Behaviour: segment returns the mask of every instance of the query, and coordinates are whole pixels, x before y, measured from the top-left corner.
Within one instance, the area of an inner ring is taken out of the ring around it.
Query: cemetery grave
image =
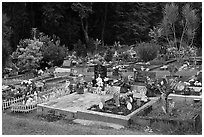
[[[41,115],[50,116],[50,121],[56,117],[65,117],[70,120],[76,119],[96,121],[118,124],[128,127],[132,125],[140,125],[148,129],[144,132],[153,132],[150,127],[155,128],[159,122],[161,126],[167,124],[171,127],[175,126],[174,131],[189,128],[196,131],[202,125],[201,121],[202,103],[202,42],[201,38],[202,34],[201,28],[202,24],[201,15],[202,4],[198,3],[159,3],[155,4],[141,3],[114,3],[110,4],[106,3],[99,3],[103,6],[93,3],[74,3],[33,3],[11,4],[3,3],[3,49],[2,64],[3,68],[2,73],[2,106],[3,112],[11,111],[14,115],[17,113],[30,113],[35,112],[34,115]],[[38,27],[47,33],[42,32],[37,28],[31,28],[34,26]],[[142,8],[146,10],[137,10],[138,14],[132,11]],[[26,11],[27,7],[31,7],[31,12]],[[17,11],[10,13],[13,8]],[[12,24],[14,22],[23,22],[23,23]],[[112,6],[111,11],[108,9]]]
[[[176,128],[180,127],[187,128],[193,130],[200,130],[201,128],[201,118],[202,112],[201,108],[202,106],[201,102],[186,102],[178,98],[177,100],[175,99],[169,101],[170,112],[167,115],[166,113],[161,106],[161,104],[157,102],[152,109],[152,110],[147,113],[141,113],[137,115],[137,118],[141,120],[141,124],[146,124],[146,125],[155,129],[157,129],[160,127],[154,127],[154,124],[157,123],[169,124],[175,127]]]

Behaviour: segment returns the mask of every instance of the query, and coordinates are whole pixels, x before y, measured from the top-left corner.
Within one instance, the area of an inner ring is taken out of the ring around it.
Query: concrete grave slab
[[[85,110],[89,108],[90,107],[95,104],[99,104],[102,97],[103,98],[106,100],[107,100],[113,97],[110,95],[104,95],[100,96],[96,94],[89,93],[81,94],[73,93],[54,100],[49,101],[45,103],[39,104],[37,106],[38,114],[42,114],[44,115],[48,114],[49,111],[52,110],[59,114],[63,114],[67,116],[67,118],[71,119],[75,119],[77,111],[81,110]]]

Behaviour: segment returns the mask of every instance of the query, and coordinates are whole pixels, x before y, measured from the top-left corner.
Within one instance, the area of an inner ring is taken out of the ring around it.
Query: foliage
[[[2,16],[2,68],[3,68],[5,67],[7,62],[8,62],[9,56],[11,51],[10,42],[9,42],[11,34],[12,33],[10,28],[7,26],[7,22],[9,21],[8,17],[4,14]]]
[[[109,48],[106,52],[104,57],[105,61],[110,62],[108,61],[112,61],[114,52],[110,49]]]
[[[43,60],[47,62],[49,62],[49,64],[53,64],[50,66],[61,66],[65,57],[66,57],[66,50],[65,46],[60,46],[60,40],[56,40],[54,43],[54,41],[50,41],[46,44],[49,44],[43,48]]]
[[[187,4],[183,6],[181,10],[179,10],[179,8],[178,4],[172,3],[170,4],[166,4],[165,9],[164,7],[163,14],[164,16],[161,24],[160,27],[162,34],[163,38],[164,36],[168,42],[168,45],[171,47],[176,47],[179,51],[180,53],[180,49],[183,50],[182,48],[185,48],[193,46],[195,35],[198,28],[199,20],[197,13],[198,12],[189,5],[191,4]]]
[[[155,27],[154,25],[153,29],[150,29],[149,36],[154,40],[152,41],[157,42],[158,40],[161,36],[162,29],[159,27]]]
[[[116,15],[118,15],[118,23],[116,23],[115,27],[118,32],[118,39],[116,39],[121,41],[122,42],[127,41],[130,43],[142,41],[146,41],[149,39],[148,36],[148,32],[150,27],[152,27],[152,24],[155,24],[155,25],[160,22],[161,16],[153,16],[157,13],[157,15],[161,15],[162,14],[158,12],[159,8],[162,4],[160,3],[118,3],[117,6],[116,11]],[[153,22],[154,19],[154,23]]]
[[[90,38],[88,42],[86,47],[87,47],[88,50],[86,51],[89,52],[92,54],[94,54],[95,53],[97,49],[100,44],[100,43],[97,38],[95,41],[93,38]]]
[[[7,15],[8,19],[9,17],[8,26],[12,31],[10,43],[12,50],[13,51],[17,48],[18,42],[19,44],[20,39],[24,39],[26,37],[30,36],[30,29],[32,24],[31,17],[32,17],[30,14],[30,18],[28,14],[29,14],[26,10],[26,6],[30,5],[28,4],[26,5],[25,3],[21,2],[22,3],[10,2],[3,2],[2,5],[2,13]]]
[[[13,52],[18,44],[20,39],[24,39],[30,37],[30,28],[38,28],[50,36],[53,34],[55,34],[61,38],[62,45],[64,44],[71,50],[73,49],[73,45],[80,39],[82,42],[87,44],[85,40],[85,34],[87,33],[88,38],[91,37],[95,40],[96,38],[100,38],[105,45],[112,45],[116,41],[121,41],[121,43],[130,45],[136,42],[146,42],[150,40],[148,34],[150,30],[154,26],[158,26],[158,23],[162,21],[163,16],[161,11],[164,7],[166,3],[158,3],[128,2],[109,2],[104,3],[88,2],[84,3],[62,2],[54,2],[50,3],[46,2],[23,2],[19,3],[13,2],[2,2],[2,12],[7,14],[7,15],[10,20],[8,22],[8,27],[12,27],[11,28],[13,32],[11,38],[11,45]],[[182,41],[189,45],[192,43],[191,39],[194,35],[193,45],[195,45],[200,48],[202,44],[202,22],[200,21],[198,25],[196,30],[194,29],[196,33],[191,33],[190,37],[187,36],[187,30],[184,36]],[[175,25],[177,41],[180,41],[183,30],[182,21],[185,26],[185,19],[182,15],[182,7],[187,3],[175,3],[178,7],[179,15],[178,20]],[[202,2],[192,2],[186,4],[189,4],[193,10],[196,9],[196,14],[201,21],[202,17]],[[168,42],[166,39],[166,35],[162,35],[164,36],[158,39],[163,42]],[[171,32],[169,35],[169,40],[175,41]],[[82,26],[81,18],[78,16],[82,13],[84,27]],[[73,3],[77,7],[73,9]],[[86,33],[83,32],[83,28],[84,28]],[[193,19],[189,21],[195,21]],[[170,28],[168,30],[172,31]],[[84,15],[84,13],[88,13]],[[184,41],[188,40],[188,42]]]
[[[150,61],[156,58],[158,53],[159,47],[157,44],[153,43],[140,43],[138,47],[137,48],[137,54],[139,55],[140,59],[141,59],[145,62]]]
[[[20,41],[18,46],[17,47],[16,51],[12,53],[12,57],[16,66],[21,70],[18,70],[22,72],[25,71],[29,71],[37,69],[40,65],[40,61],[43,57],[41,49],[43,45],[44,44],[37,39],[35,40],[29,39],[25,39]]]
[[[130,61],[131,59],[131,55],[127,52],[123,52],[123,53],[118,55],[118,58],[123,60],[126,61]]]
[[[25,39],[20,41],[18,46],[17,47],[16,51],[12,53],[12,56],[14,64],[21,70],[18,71],[22,72],[26,71],[30,71],[41,68],[42,62],[43,61],[50,66],[58,66],[62,65],[64,59],[66,55],[67,51],[65,47],[60,45],[60,38],[54,35],[52,37],[46,36],[41,32],[39,33],[35,33],[38,32],[36,29],[32,29],[33,32],[30,34],[34,34],[32,39]]]
[[[81,57],[85,57],[87,54],[87,50],[85,45],[83,44],[82,44],[81,40],[77,40],[79,41],[75,44],[74,45],[74,51],[76,52],[76,56]]]
[[[86,45],[89,41],[88,26],[88,18],[89,14],[93,13],[92,7],[92,3],[88,2],[90,3],[73,3],[71,7],[73,10],[79,13],[79,15],[81,23],[81,27],[83,31],[86,43]]]

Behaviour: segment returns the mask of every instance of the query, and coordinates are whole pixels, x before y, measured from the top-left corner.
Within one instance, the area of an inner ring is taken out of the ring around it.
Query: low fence
[[[25,80],[30,79],[34,77],[34,74],[32,73],[28,73],[20,75],[10,77],[4,78],[5,80],[14,79],[18,79]]]
[[[11,111],[14,112],[22,112],[27,113],[32,111],[36,109],[37,109],[37,102],[36,104],[28,105],[22,105],[24,104],[21,105],[17,103],[18,104],[13,104],[11,107]]]
[[[43,93],[40,95],[39,95],[36,103],[30,105],[22,104],[22,102],[12,103],[14,104],[10,105],[11,107],[11,111],[14,112],[20,112],[27,113],[32,111],[36,109],[37,109],[37,104],[40,104],[48,101],[53,100],[66,95],[70,94],[70,90],[66,90],[62,85],[62,87],[54,88],[47,91],[43,94]]]
[[[7,101],[3,101],[2,104],[2,109],[4,110],[10,108],[12,104],[19,102],[22,102],[24,98],[22,97],[18,97],[20,98],[11,99]]]

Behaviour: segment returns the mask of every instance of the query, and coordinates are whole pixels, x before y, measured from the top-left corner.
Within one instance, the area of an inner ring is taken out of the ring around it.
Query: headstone
[[[103,109],[103,105],[104,106],[102,102],[99,103],[99,108],[102,109]]]
[[[127,103],[127,108],[128,110],[132,110],[132,106],[130,102]]]
[[[116,106],[120,106],[119,97],[120,99],[120,93],[115,92],[113,95],[113,100],[114,98],[115,104]]]
[[[71,60],[64,60],[62,67],[65,68],[70,68],[71,66]]]
[[[149,78],[155,79],[153,78],[156,78],[156,72],[144,71],[134,71],[134,78],[135,82],[141,82],[145,83],[147,75]]]

